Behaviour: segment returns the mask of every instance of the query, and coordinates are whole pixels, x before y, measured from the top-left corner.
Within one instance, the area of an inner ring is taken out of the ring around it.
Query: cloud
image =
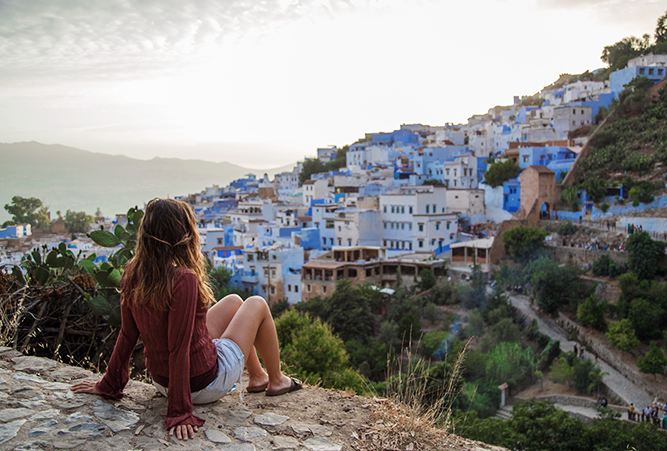
[[[355,5],[349,1],[319,0],[150,0],[143,1],[123,0],[66,0],[58,2],[47,0],[0,0],[0,59],[7,70],[3,76],[4,80],[44,76],[71,78],[87,73],[100,77],[122,77],[125,73],[138,70],[146,74],[152,71],[164,71],[175,63],[184,64],[210,54],[211,47],[219,46],[226,40],[237,38],[249,30],[264,32],[311,14],[339,14]]]
[[[577,14],[584,11],[592,18],[603,24],[622,24],[630,28],[640,26],[639,34],[649,33],[653,35],[654,28],[645,29],[644,25],[648,22],[655,24],[657,20],[667,9],[664,1],[660,0],[534,0],[533,4],[537,9],[554,10],[567,10],[572,12],[573,24],[577,22]]]

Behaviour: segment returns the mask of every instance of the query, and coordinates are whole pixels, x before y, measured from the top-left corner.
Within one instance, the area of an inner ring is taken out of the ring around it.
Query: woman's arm
[[[165,421],[168,428],[187,425],[200,426],[204,425],[204,420],[193,415],[192,401],[190,389],[190,351],[195,322],[198,299],[197,277],[191,272],[186,272],[176,279],[172,293],[172,302],[168,317],[169,380],[168,395],[168,407],[167,416]]]

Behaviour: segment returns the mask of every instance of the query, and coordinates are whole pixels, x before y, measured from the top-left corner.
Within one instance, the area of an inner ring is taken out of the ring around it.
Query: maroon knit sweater
[[[180,424],[202,426],[205,421],[193,415],[191,392],[201,390],[210,384],[217,377],[217,352],[209,334],[206,323],[207,307],[198,301],[197,279],[193,272],[184,268],[177,268],[173,284],[171,310],[161,311],[146,305],[136,306],[132,299],[122,300],[121,305],[122,326],[104,377],[97,385],[97,389],[107,398],[121,399],[123,395],[122,391],[129,379],[129,362],[139,336],[143,338],[146,366],[152,377],[156,382],[168,388],[168,408],[166,420],[167,429]]]

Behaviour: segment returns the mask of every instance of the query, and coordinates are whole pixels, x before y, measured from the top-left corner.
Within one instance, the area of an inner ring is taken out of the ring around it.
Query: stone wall
[[[596,250],[573,247],[551,246],[547,246],[546,248],[551,258],[561,264],[568,264],[580,266],[586,263],[592,265],[597,259],[603,255],[606,255],[619,264],[627,264],[628,255],[627,252],[623,252],[606,250]]]
[[[591,335],[583,328],[579,325],[575,323],[561,313],[559,313],[558,324],[569,332],[577,335],[578,339],[585,347],[588,351],[593,353],[612,367],[629,380],[652,396],[664,401],[667,400],[667,386],[663,389],[656,389],[651,385],[646,383],[643,375],[633,368],[621,361],[603,344],[596,338]]]

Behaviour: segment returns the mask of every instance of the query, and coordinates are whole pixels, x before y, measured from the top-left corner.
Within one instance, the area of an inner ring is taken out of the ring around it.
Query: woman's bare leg
[[[242,299],[236,294],[226,296],[210,308],[207,314],[207,326],[211,338],[221,338],[233,318],[243,303]],[[257,356],[254,347],[247,356],[244,352],[245,363],[249,374],[249,379],[248,386],[253,387],[262,385],[268,382],[269,378],[267,374],[262,367]]]
[[[255,347],[263,360],[269,378],[267,391],[279,390],[290,386],[291,380],[282,373],[280,365],[280,353],[275,325],[269,308],[265,300],[258,296],[251,296],[239,307],[223,333],[221,337],[230,339],[238,345],[246,359],[252,358]]]

